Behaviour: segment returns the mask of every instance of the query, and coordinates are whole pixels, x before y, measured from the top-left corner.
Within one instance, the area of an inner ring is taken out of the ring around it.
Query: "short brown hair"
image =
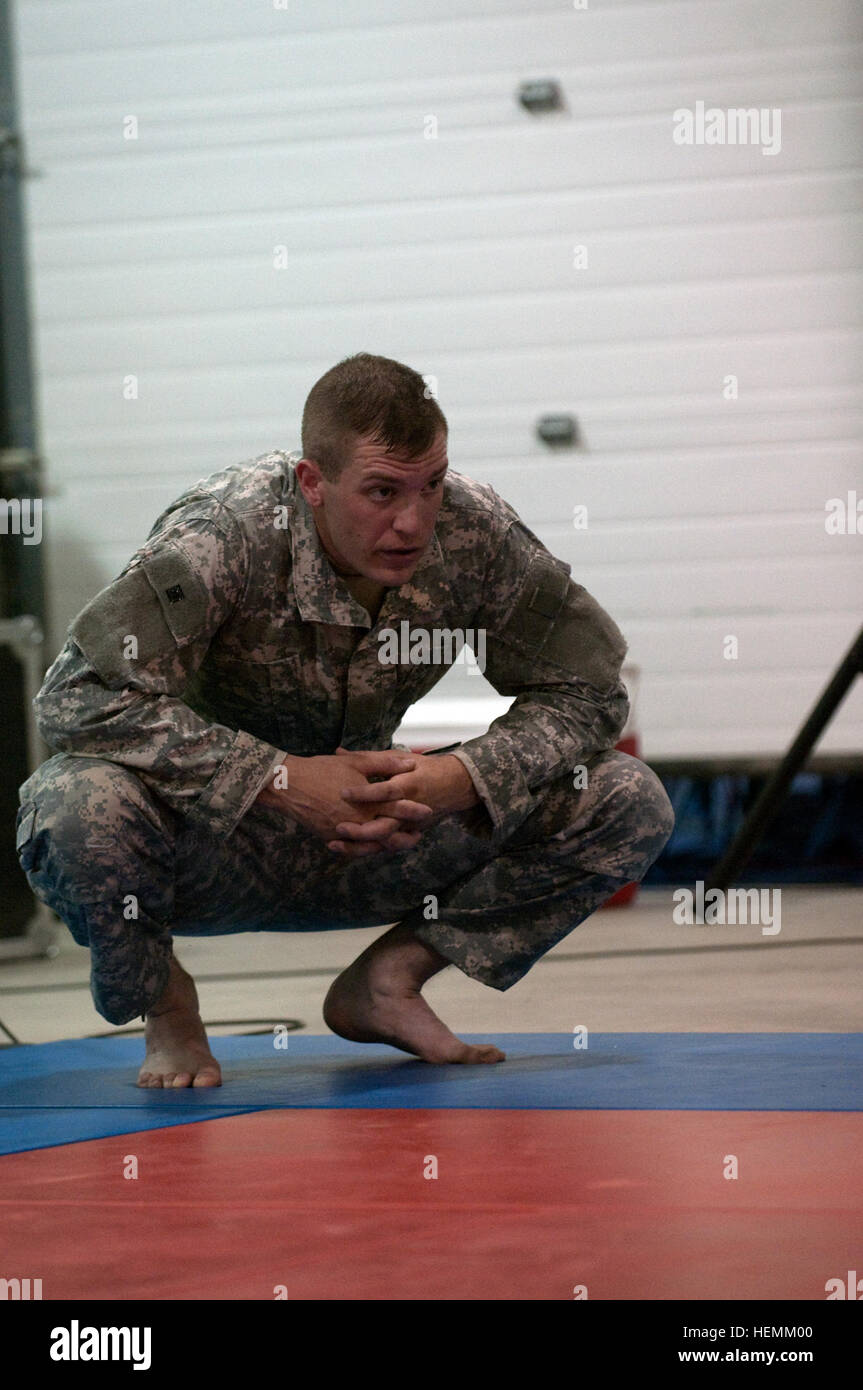
[[[326,479],[335,481],[350,458],[354,440],[359,436],[369,436],[377,442],[412,459],[420,456],[430,448],[441,431],[447,432],[447,422],[436,400],[427,394],[426,382],[417,371],[392,359],[363,352],[344,359],[325,373],[313,386],[306,400],[303,412],[301,434],[303,456],[317,463]]]

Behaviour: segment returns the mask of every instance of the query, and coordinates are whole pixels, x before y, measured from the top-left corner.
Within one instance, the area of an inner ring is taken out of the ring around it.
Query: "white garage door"
[[[298,448],[301,405],[312,382],[336,360],[361,349],[395,357],[434,377],[451,429],[450,465],[494,486],[618,621],[641,673],[638,713],[645,756],[778,752],[785,746],[860,626],[863,519],[828,531],[831,499],[861,498],[861,230],[861,6],[844,0],[688,0],[540,4],[517,0],[368,0],[361,6],[294,0],[18,0],[15,12],[22,119],[29,164],[42,173],[26,185],[43,446],[48,468],[45,539],[55,649],[75,611],[119,570],[168,501],[197,477],[271,448]],[[414,733],[457,726],[471,733],[509,703],[457,666],[418,710]],[[863,744],[863,682],[857,683],[820,747],[845,751]],[[555,453],[535,438],[538,418],[565,412],[578,418],[579,448]],[[538,77],[559,81],[565,108],[532,116],[516,100],[520,83]]]

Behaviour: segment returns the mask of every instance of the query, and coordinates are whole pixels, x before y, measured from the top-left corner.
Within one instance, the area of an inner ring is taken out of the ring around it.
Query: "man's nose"
[[[408,537],[415,537],[421,534],[422,530],[420,503],[412,503],[400,510],[393,521],[393,528],[398,534]]]

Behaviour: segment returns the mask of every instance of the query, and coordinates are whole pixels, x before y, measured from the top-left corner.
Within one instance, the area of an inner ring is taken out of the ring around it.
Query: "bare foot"
[[[422,985],[450,962],[414,936],[410,930],[397,925],[377,940],[337,977],[327,994],[323,1010],[325,1022],[337,1034],[351,1041],[387,1043],[433,1063],[493,1063],[505,1060],[505,1054],[492,1045],[467,1045],[452,1033],[427,1004],[420,992]]]
[[[167,986],[154,1009],[147,1014],[145,1035],[146,1053],[137,1081],[138,1086],[148,1088],[204,1087],[221,1085],[221,1069],[210,1050],[199,1012],[197,993],[191,976],[183,970],[176,959],[172,959],[171,972]]]

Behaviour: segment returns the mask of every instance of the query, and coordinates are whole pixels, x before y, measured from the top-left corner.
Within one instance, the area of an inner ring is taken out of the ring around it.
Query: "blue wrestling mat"
[[[0,1051],[0,1154],[272,1109],[437,1109],[857,1111],[863,1109],[863,1034],[803,1033],[784,1034],[594,1033],[585,1050],[575,1050],[570,1034],[471,1035],[466,1041],[497,1043],[507,1054],[507,1063],[481,1066],[429,1065],[384,1045],[353,1044],[332,1036],[287,1035],[288,1048],[276,1049],[272,1035],[210,1039],[223,1071],[223,1087],[169,1090],[137,1088],[135,1078],[143,1056],[143,1040],[127,1036],[20,1046]]]

